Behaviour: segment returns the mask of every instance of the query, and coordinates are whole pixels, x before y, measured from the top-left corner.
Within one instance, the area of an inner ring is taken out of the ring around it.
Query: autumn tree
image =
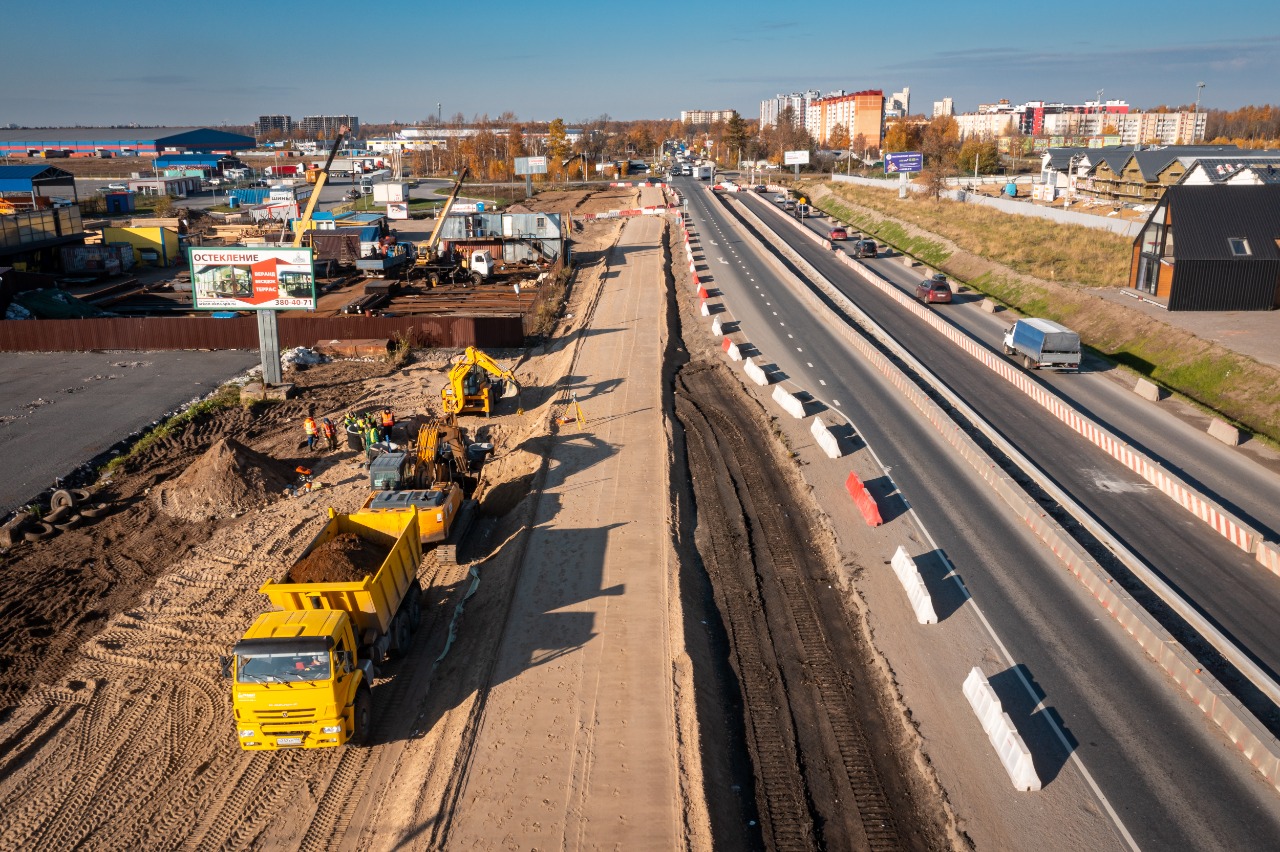
[[[725,123],[723,134],[723,143],[726,154],[733,151],[736,157],[746,146],[749,137],[747,123],[735,109]]]
[[[868,137],[863,133],[859,133],[852,139],[852,149],[858,157],[864,160],[868,160]]]
[[[934,118],[925,126],[920,139],[920,148],[925,158],[926,162],[940,167],[945,170],[954,170],[960,145],[958,124],[953,117],[944,115]]]
[[[832,129],[828,137],[827,143],[827,147],[833,150],[845,150],[850,148],[850,140],[847,128],[843,123],[838,123]]]
[[[890,123],[885,132],[883,150],[887,152],[903,152],[919,150],[920,146],[920,132],[917,126],[904,120],[900,119]]]
[[[1000,170],[1000,161],[998,143],[994,140],[981,140],[976,137],[968,137],[959,149],[958,160],[958,169],[965,174],[973,174],[975,166],[979,174],[992,174]]]

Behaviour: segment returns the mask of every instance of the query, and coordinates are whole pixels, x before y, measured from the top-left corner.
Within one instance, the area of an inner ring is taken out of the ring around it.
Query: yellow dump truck
[[[401,491],[385,490],[371,492],[358,513],[384,513],[417,511],[421,544],[426,545],[437,544],[445,541],[464,504],[461,488],[454,482],[435,483],[430,489],[405,490]]]
[[[244,750],[334,747],[345,743],[362,744],[368,741],[372,725],[372,685],[376,664],[407,651],[421,617],[421,589],[416,577],[422,554],[418,510],[381,513],[341,514],[329,509],[329,521],[280,581],[268,581],[260,589],[277,609],[260,615],[234,648],[234,656],[224,660],[224,673],[233,680],[233,706],[239,742]],[[382,562],[356,582],[295,582],[299,567],[314,567],[313,553],[327,554],[338,544],[355,544],[368,556],[385,553]]]

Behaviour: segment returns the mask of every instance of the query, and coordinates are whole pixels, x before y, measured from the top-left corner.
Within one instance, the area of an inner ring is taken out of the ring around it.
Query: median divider
[[[1243,551],[1254,553],[1262,537],[1257,531],[1213,500],[1195,489],[1143,452],[1133,447],[1110,431],[1079,412],[1074,407],[1006,359],[979,343],[959,328],[918,303],[906,293],[864,265],[841,253],[838,259],[869,283],[910,311],[957,346],[1014,386],[1091,443],[1154,486]],[[790,219],[782,218],[812,241],[821,242],[821,236]],[[753,210],[748,214],[759,220]],[[903,256],[904,263],[911,259]]]
[[[929,421],[981,479],[987,483],[1141,647],[1227,737],[1273,787],[1280,791],[1280,742],[1124,589],[1116,585],[1104,569],[958,426],[919,386],[831,306],[836,305],[927,381],[972,424],[1107,547],[1173,610],[1273,701],[1280,701],[1280,687],[1259,666],[1130,552],[1107,529],[1092,519],[1059,486],[1032,466],[1012,444],[975,414],[956,394],[935,379],[916,359],[853,303],[815,271],[810,271],[816,286],[830,301],[829,305],[780,262],[774,264],[780,279],[789,282],[817,316],[826,317],[834,330],[890,382]],[[809,266],[785,245],[751,209],[742,206],[742,212],[770,242],[802,267]]]
[[[816,416],[813,420],[810,431],[819,446],[830,459],[839,458],[843,454],[836,438],[822,420],[820,416]]]
[[[974,667],[963,683],[962,690],[1016,789],[1023,791],[1037,791],[1041,789],[1041,782],[1036,772],[1030,751],[1025,744],[1008,714],[1003,711],[1000,700],[979,668]]]
[[[700,304],[700,314],[703,316],[711,316],[710,311],[708,303],[704,299]]]
[[[850,472],[845,484],[848,492],[869,526],[875,527],[883,524],[883,520],[875,500],[855,472]]]
[[[713,321],[711,328],[713,336],[719,337],[723,336],[723,329],[722,322],[719,316],[717,316]]]
[[[936,624],[938,620],[929,592],[914,562],[902,546],[899,546],[891,560],[891,566],[903,586],[919,624]]]

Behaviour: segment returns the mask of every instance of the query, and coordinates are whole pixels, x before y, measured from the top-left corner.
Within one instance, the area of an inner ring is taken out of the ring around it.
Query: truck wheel
[[[371,692],[367,685],[361,685],[358,689],[353,706],[353,727],[349,743],[354,746],[366,746],[370,742],[372,730],[372,705]]]
[[[409,626],[411,632],[416,632],[421,623],[421,598],[422,590],[416,579],[411,584],[408,592],[407,615]]]
[[[1024,355],[1023,358],[1023,364],[1025,368],[1030,369],[1034,369],[1034,364],[1033,360],[1030,356]]]
[[[392,630],[392,647],[391,652],[394,657],[401,658],[407,654],[411,638],[411,631],[406,611],[401,612],[393,619]]]
[[[478,286],[483,283],[483,278],[479,272],[472,272],[470,278],[472,286]]]

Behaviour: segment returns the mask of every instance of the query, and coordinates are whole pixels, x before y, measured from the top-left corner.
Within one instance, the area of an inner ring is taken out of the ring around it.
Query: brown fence
[[[256,349],[258,345],[257,321],[253,316],[224,319],[205,317],[159,318],[106,318],[55,320],[0,320],[0,352],[54,351],[208,349]],[[522,346],[525,337],[522,317],[329,317],[279,318],[279,334],[281,347],[310,346],[324,340],[409,337],[418,347],[460,348],[473,345],[482,348],[508,348]]]

